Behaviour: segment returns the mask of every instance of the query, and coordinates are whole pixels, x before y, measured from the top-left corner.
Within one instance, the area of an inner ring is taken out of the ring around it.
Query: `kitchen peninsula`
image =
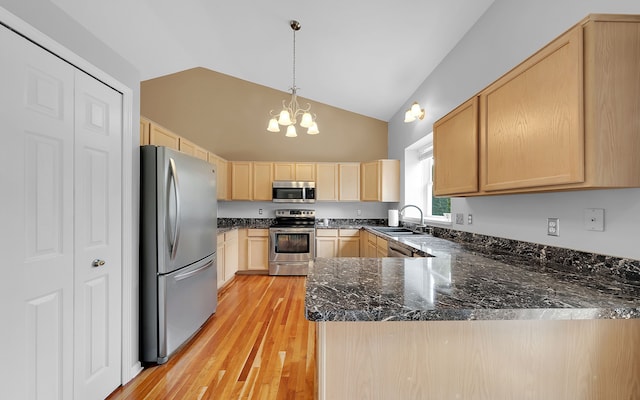
[[[459,398],[488,399],[561,399],[637,398],[640,394],[640,288],[636,283],[602,273],[574,273],[555,265],[534,266],[519,257],[497,260],[481,255],[462,244],[427,235],[402,241],[433,257],[414,258],[318,258],[309,272],[307,280],[306,315],[309,320],[318,322],[319,399]]]

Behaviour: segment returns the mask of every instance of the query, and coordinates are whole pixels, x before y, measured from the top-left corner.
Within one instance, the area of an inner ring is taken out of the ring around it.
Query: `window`
[[[446,213],[450,213],[450,198],[437,198],[433,196],[433,172],[434,164],[433,155],[432,132],[405,149],[405,204],[414,204],[420,207],[423,211],[425,219],[433,221],[448,222],[444,215]],[[419,220],[419,212],[413,208],[409,208],[404,211],[404,218]]]

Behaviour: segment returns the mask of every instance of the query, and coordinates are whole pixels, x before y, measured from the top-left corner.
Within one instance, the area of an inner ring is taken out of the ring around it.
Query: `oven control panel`
[[[275,210],[275,214],[276,218],[282,217],[295,218],[315,218],[315,210],[309,209],[279,209]]]

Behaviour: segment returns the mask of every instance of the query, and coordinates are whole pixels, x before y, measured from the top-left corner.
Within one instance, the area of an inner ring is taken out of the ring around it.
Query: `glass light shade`
[[[271,132],[279,132],[280,130],[278,125],[278,121],[274,118],[273,118],[271,119],[270,119],[267,130]]]
[[[313,119],[310,113],[306,112],[302,115],[302,118],[300,124],[301,127],[307,128],[311,127],[313,123]]]
[[[415,121],[416,118],[415,117],[411,110],[407,110],[405,113],[405,117],[404,122],[407,123]]]
[[[411,113],[417,118],[419,117],[421,113],[421,109],[419,104],[416,102],[414,102],[411,107]]]
[[[318,127],[316,122],[312,122],[311,126],[308,129],[307,133],[311,135],[314,135],[319,133]]]
[[[292,122],[288,110],[284,109],[280,112],[278,122],[281,125],[288,126],[292,124]]]
[[[288,137],[297,137],[297,133],[294,125],[289,125],[287,128],[287,130],[285,136]]]

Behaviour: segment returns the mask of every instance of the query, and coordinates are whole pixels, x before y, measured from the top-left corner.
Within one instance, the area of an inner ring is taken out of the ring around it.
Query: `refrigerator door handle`
[[[173,158],[169,158],[170,171],[169,169],[170,177],[170,183],[172,180],[175,190],[175,196],[176,212],[174,228],[173,237],[171,243],[170,255],[170,259],[175,259],[176,254],[178,246],[180,235],[180,227],[181,211],[179,186],[177,172],[175,162]]]
[[[212,260],[208,262],[202,266],[194,270],[176,275],[174,279],[178,281],[188,278],[198,273],[203,270],[208,268],[212,266],[214,262],[213,258]]]

